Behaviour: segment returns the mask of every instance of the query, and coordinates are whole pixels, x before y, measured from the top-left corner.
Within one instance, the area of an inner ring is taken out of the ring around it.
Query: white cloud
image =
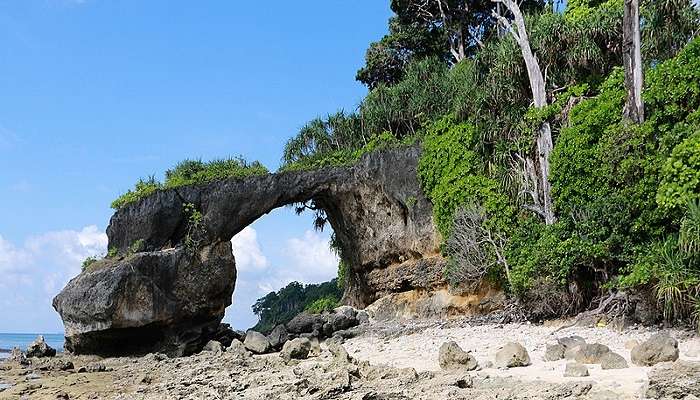
[[[264,254],[263,254],[257,239],[257,233],[253,227],[246,227],[231,240],[237,268],[240,271],[247,271],[264,270],[268,265],[268,261]]]
[[[297,281],[305,284],[325,282],[337,276],[338,256],[330,250],[329,239],[326,235],[313,231],[307,230],[302,237],[288,239],[284,248],[287,258],[282,265],[276,266],[265,276],[261,277],[257,282],[258,294],[263,295],[278,290],[293,281]]]
[[[23,246],[19,247],[0,237],[0,273],[4,273],[4,278],[0,284],[9,287],[13,285],[20,286],[30,285],[40,287],[46,295],[51,296],[55,295],[69,279],[78,274],[83,260],[90,256],[105,254],[107,247],[107,236],[93,225],[85,227],[79,231],[72,230],[54,231],[28,238]]]

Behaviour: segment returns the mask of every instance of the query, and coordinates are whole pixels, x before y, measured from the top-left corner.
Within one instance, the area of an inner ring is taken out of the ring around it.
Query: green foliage
[[[82,270],[85,270],[92,265],[99,261],[99,258],[94,256],[89,256],[91,257],[87,257],[82,263]]]
[[[328,282],[317,284],[304,285],[298,282],[293,282],[276,292],[272,292],[263,297],[258,299],[252,307],[253,312],[259,317],[259,321],[253,329],[260,332],[266,333],[271,331],[276,325],[287,323],[295,316],[303,311],[319,299],[325,299],[329,301],[339,302],[343,292],[339,289],[337,281],[335,279]]]
[[[199,160],[185,160],[179,163],[172,169],[166,171],[164,188],[173,188],[188,185],[199,184],[232,178],[242,178],[250,176],[267,175],[269,172],[260,162],[256,161],[249,163],[241,157],[235,158],[219,159],[206,162]]]
[[[682,220],[681,223],[679,235],[679,244],[681,249],[686,253],[690,255],[700,255],[700,201],[696,200],[687,202],[687,207],[686,214]]]
[[[206,229],[203,223],[203,215],[193,203],[187,203],[183,205],[185,215],[188,215],[188,219],[184,243],[186,251],[191,254],[195,254],[200,248],[206,234]]]
[[[136,183],[134,189],[128,191],[120,196],[112,202],[111,207],[116,210],[117,210],[131,203],[139,201],[144,198],[149,196],[162,188],[162,184],[153,176],[151,176],[145,180],[141,179]]]
[[[106,256],[108,258],[113,258],[117,256],[118,252],[117,248],[113,247],[111,248],[109,248],[109,249]]]
[[[339,303],[338,300],[332,297],[323,297],[325,298],[318,299],[313,302],[305,307],[305,311],[314,314],[320,314],[324,312],[328,312],[338,307]]]
[[[141,252],[145,250],[145,241],[142,239],[138,239],[129,246],[127,253],[127,255],[132,255]]]
[[[476,127],[467,123],[455,124],[452,118],[446,117],[434,124],[427,132],[423,141],[423,151],[418,167],[418,173],[423,189],[433,204],[433,210],[436,223],[443,237],[448,237],[455,211],[460,207],[472,204],[480,205],[491,218],[486,220],[492,229],[505,230],[512,213],[507,197],[499,192],[497,182],[485,176],[478,153],[473,150],[476,134]]]
[[[154,175],[145,180],[141,179],[136,183],[135,188],[120,196],[112,203],[111,208],[117,210],[127,205],[141,200],[160,190],[195,184],[201,184],[231,178],[241,178],[249,176],[256,176],[270,173],[262,164],[257,161],[250,163],[239,157],[235,158],[219,159],[207,162],[199,160],[185,160],[177,164],[174,168],[167,170],[165,174],[166,178],[164,183],[159,182]]]
[[[686,205],[686,203],[700,199],[700,128],[691,136],[686,139],[673,149],[671,155],[665,163],[661,171],[662,176],[661,182],[657,196],[657,202],[662,206],[670,208]]]

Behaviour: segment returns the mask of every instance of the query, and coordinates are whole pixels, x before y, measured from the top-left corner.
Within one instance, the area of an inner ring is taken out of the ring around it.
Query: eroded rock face
[[[231,238],[264,214],[284,205],[307,202],[324,211],[344,252],[351,257],[344,303],[363,308],[385,294],[415,290],[432,291],[445,285],[442,273],[444,262],[438,251],[440,239],[432,220],[432,206],[421,191],[416,172],[419,155],[418,146],[368,154],[351,167],[336,167],[313,171],[296,171],[215,182],[159,191],[141,201],[126,206],[115,213],[107,230],[110,250],[117,250],[117,257],[96,263],[71,281],[54,300],[54,307],[64,320],[67,340],[66,349],[73,352],[111,355],[162,350],[171,354],[189,354],[200,350],[210,339],[220,339],[217,332],[226,307],[230,304],[236,277],[235,264],[230,245]],[[202,214],[193,256],[190,214],[186,209],[192,207]],[[333,321],[339,330],[349,324],[340,317]],[[131,254],[136,244],[141,253]]]
[[[204,247],[196,254],[190,254],[182,247],[152,252],[139,253],[122,259],[104,260],[88,268],[70,282],[54,300],[53,305],[64,321],[66,338],[65,349],[72,353],[110,355],[146,353],[158,350],[175,355],[190,354],[200,350],[206,343],[211,335],[217,332],[226,307],[230,305],[236,277],[235,262],[231,253],[231,245],[228,241]]]
[[[114,214],[107,231],[110,241],[109,246],[124,254],[133,243],[141,240],[146,250],[153,251],[183,243],[187,230],[188,215],[184,210],[184,204],[191,204],[202,213],[207,243],[228,240],[263,215],[280,206],[309,201],[324,210],[342,248],[351,258],[351,268],[345,302],[356,307],[364,307],[385,294],[419,288],[428,289],[444,285],[441,257],[426,257],[439,254],[439,236],[432,220],[432,207],[420,188],[417,176],[417,165],[420,154],[418,146],[368,154],[351,167],[339,167],[310,171],[297,171],[221,181],[203,185],[189,186],[160,191],[138,203],[128,205]]]

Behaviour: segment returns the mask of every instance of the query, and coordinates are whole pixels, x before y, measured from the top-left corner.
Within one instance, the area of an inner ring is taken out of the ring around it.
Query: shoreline
[[[166,398],[209,398],[216,393],[222,399],[322,399],[324,394],[334,398],[351,399],[377,394],[366,398],[435,399],[536,399],[545,391],[547,400],[576,394],[566,398],[595,399],[601,398],[642,399],[650,385],[650,377],[658,367],[638,367],[630,362],[629,341],[644,341],[658,332],[667,332],[679,342],[681,361],[697,364],[700,372],[700,337],[687,331],[636,327],[619,330],[603,327],[571,327],[557,333],[555,324],[539,325],[520,323],[498,324],[477,324],[465,319],[460,321],[435,321],[375,322],[361,326],[356,337],[344,340],[342,345],[354,362],[340,361],[330,350],[330,342],[322,342],[318,354],[303,360],[284,361],[278,353],[252,355],[244,350],[232,348],[224,352],[206,351],[187,357],[171,358],[158,354],[135,357],[108,358],[62,355],[52,359],[39,360],[27,370],[14,367],[4,373],[2,366],[12,364],[0,362],[0,381],[14,385],[0,392],[0,399],[18,399],[24,396],[41,400],[56,399],[56,393],[65,393],[71,398],[137,399],[146,400]],[[584,337],[588,343],[601,343],[628,360],[629,368],[603,371],[599,365],[588,365],[590,376],[576,378],[564,377],[565,360],[546,362],[543,358],[546,345],[574,335]],[[480,366],[476,371],[441,369],[437,359],[440,345],[448,341],[456,341],[461,348],[475,356]],[[523,343],[532,361],[528,367],[496,368],[490,365],[496,351],[508,341]],[[61,369],[67,360],[75,367],[67,370]],[[26,376],[37,376],[30,381]]]

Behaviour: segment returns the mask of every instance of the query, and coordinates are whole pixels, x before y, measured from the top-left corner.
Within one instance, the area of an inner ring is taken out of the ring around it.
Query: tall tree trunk
[[[625,85],[627,93],[627,97],[623,112],[623,117],[629,121],[638,124],[644,122],[644,105],[642,97],[643,83],[643,79],[641,49],[641,38],[639,8],[639,0],[625,0],[624,5],[623,32],[623,61],[625,73]]]
[[[519,46],[525,63],[532,92],[534,107],[539,108],[547,106],[545,81],[537,59],[531,49],[523,15],[517,3],[513,0],[491,0],[497,3],[502,3],[514,15],[512,24],[500,14],[493,15],[509,30]],[[551,196],[551,185],[549,181],[549,175],[550,167],[549,160],[553,145],[550,123],[546,122],[539,129],[536,146],[539,171],[539,188],[542,200],[540,213],[545,220],[546,224],[553,224],[556,220],[553,209],[553,202]]]

